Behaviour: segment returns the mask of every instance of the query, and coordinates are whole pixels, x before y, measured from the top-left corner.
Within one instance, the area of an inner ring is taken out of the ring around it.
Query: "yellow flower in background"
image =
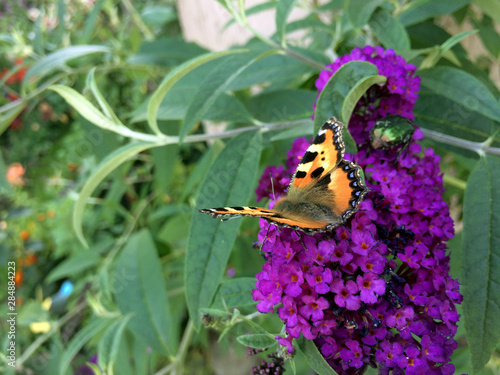
[[[50,297],[48,297],[43,300],[42,304],[41,304],[43,309],[49,311],[52,305],[52,298]]]
[[[51,324],[47,321],[43,321],[45,322],[38,322],[30,323],[29,327],[32,332],[36,334],[39,333],[45,333],[49,331],[51,327]]]

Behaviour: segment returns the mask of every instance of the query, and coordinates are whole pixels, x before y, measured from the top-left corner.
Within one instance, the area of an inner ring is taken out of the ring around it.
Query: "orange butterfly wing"
[[[333,117],[325,122],[302,158],[294,175],[289,187],[304,187],[323,177],[337,165],[343,157],[345,147],[342,138],[342,130],[344,125]]]
[[[217,218],[228,219],[241,216],[248,216],[261,217],[278,226],[301,230],[308,233],[323,232],[343,223],[357,210],[359,204],[368,190],[363,183],[360,177],[360,167],[343,159],[345,147],[342,137],[343,124],[332,116],[321,128],[299,163],[290,184],[287,196],[277,201],[273,210],[249,206],[212,208],[199,210]]]
[[[299,217],[292,214],[285,217],[277,211],[256,207],[243,206],[239,207],[223,207],[198,210],[199,212],[206,213],[216,218],[220,218],[223,220],[244,216],[249,216],[260,217],[281,227],[288,227],[293,229],[309,231],[315,231],[324,227],[330,223]]]

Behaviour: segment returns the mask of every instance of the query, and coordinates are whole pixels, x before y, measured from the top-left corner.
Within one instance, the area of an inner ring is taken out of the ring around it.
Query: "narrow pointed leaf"
[[[88,341],[89,341],[100,332],[108,327],[112,323],[112,319],[106,319],[98,318],[83,326],[83,328],[74,336],[66,347],[61,357],[59,365],[59,374],[65,374],[69,367],[71,362],[73,359]]]
[[[147,149],[158,146],[157,144],[142,142],[136,142],[121,147],[116,150],[100,163],[93,175],[89,178],[82,189],[76,202],[73,213],[73,227],[78,238],[84,246],[88,247],[88,245],[83,234],[82,225],[83,212],[85,208],[88,199],[99,184],[114,170],[124,162],[141,152]]]
[[[164,79],[151,98],[148,105],[148,124],[155,134],[162,134],[158,127],[157,118],[158,110],[163,99],[167,93],[178,80],[197,67],[207,62],[226,55],[243,52],[242,50],[233,50],[229,51],[225,51],[205,54],[201,56],[188,61],[171,71]]]
[[[160,260],[151,234],[146,230],[142,230],[129,238],[116,263],[114,284],[114,294],[118,305],[123,314],[134,314],[127,324],[131,331],[146,344],[163,355],[172,355],[176,352],[178,340],[178,325],[174,323],[171,313]]]
[[[116,360],[124,329],[132,316],[128,314],[128,316],[123,317],[113,323],[106,331],[104,335],[98,344],[98,360],[101,368],[106,370],[106,374],[113,375],[114,373],[113,367]]]
[[[336,375],[336,373],[326,361],[312,340],[307,340],[301,335],[300,337],[294,340],[298,346],[305,356],[306,360],[312,369],[313,370],[320,375]]]
[[[437,1],[433,0],[421,0],[417,1],[409,2],[408,5],[402,13],[398,17],[401,22],[406,26],[412,25],[430,18],[451,13],[461,8],[471,2],[471,0],[441,0]]]
[[[200,328],[200,320],[199,309],[210,306],[222,279],[223,274],[242,219],[235,219],[224,222],[213,218],[206,214],[195,212],[191,222],[185,265],[185,274],[186,296],[189,312],[195,328]],[[245,205],[250,197],[255,181],[257,169],[261,151],[261,132],[243,133],[229,141],[225,148],[217,157],[201,186],[196,205],[196,209],[233,205]]]
[[[117,123],[97,109],[93,104],[82,95],[75,90],[67,86],[61,85],[53,85],[49,87],[49,89],[56,92],[66,100],[79,114],[90,122],[101,128],[119,133],[121,128],[126,128],[119,122]]]
[[[10,103],[2,107],[3,110],[0,114],[0,135],[2,135],[5,130],[9,127],[12,122],[23,110],[27,104],[24,100],[20,100],[14,103]]]
[[[469,30],[471,31],[467,31],[461,32],[452,36],[447,40],[440,46],[441,52],[443,54],[461,41],[469,36],[474,34],[478,32],[478,30]]]
[[[347,14],[350,21],[354,28],[361,28],[367,24],[376,8],[377,8],[384,3],[384,0],[373,0],[368,2],[365,0],[349,0],[347,6]]]
[[[90,268],[94,268],[98,265],[102,258],[95,252],[91,251],[86,251],[84,252],[78,253],[66,259],[53,268],[50,272],[46,277],[46,282],[51,283],[65,277],[74,277],[80,272],[82,272]]]
[[[473,0],[474,4],[478,6],[484,13],[485,14],[492,18],[497,24],[500,24],[500,3],[496,0]]]
[[[488,361],[500,338],[500,322],[498,318],[500,314],[500,234],[500,195],[497,190],[500,185],[500,158],[495,156],[487,155],[480,159],[470,176],[465,193],[464,204],[464,223],[462,257],[463,276],[461,282],[464,299],[463,308],[467,340],[471,353],[471,359],[474,372],[478,373]]]
[[[497,122],[500,121],[500,107],[498,101],[490,91],[487,86],[478,79],[470,74],[456,68],[439,66],[431,69],[424,70],[420,72],[421,81],[422,85],[432,91],[450,99],[470,110],[475,111]]]
[[[405,28],[398,19],[393,17],[391,13],[383,9],[377,9],[368,23],[377,37],[385,47],[397,50],[397,51],[410,49],[410,40]]]
[[[265,349],[277,343],[276,339],[269,334],[264,333],[262,334],[253,334],[241,335],[236,338],[238,342],[245,346],[258,349]]]
[[[286,32],[287,20],[297,0],[279,0],[276,6],[276,14],[275,19],[278,38],[282,45],[286,45]]]
[[[23,81],[23,87],[29,84],[34,80],[39,80],[45,75],[57,69],[64,68],[69,60],[82,56],[100,52],[101,53],[109,52],[110,51],[109,47],[97,45],[81,45],[79,46],[72,46],[55,52],[44,57],[36,63],[31,66],[27,71]]]
[[[113,122],[122,126],[124,126],[118,118],[107,101],[106,100],[99,89],[95,80],[95,68],[90,70],[87,76],[87,81],[86,83],[89,88],[93,94],[101,109],[108,118],[112,119]]]
[[[219,97],[220,95],[224,93],[236,78],[251,65],[267,56],[276,53],[276,51],[266,51],[265,53],[252,57],[253,53],[247,53],[237,56],[230,56],[223,58],[221,62],[210,74],[206,76],[200,84],[198,92],[195,95],[188,109],[180,131],[180,143],[183,139]]]

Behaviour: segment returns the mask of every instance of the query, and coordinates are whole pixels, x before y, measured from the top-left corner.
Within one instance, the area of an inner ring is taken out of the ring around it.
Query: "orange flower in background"
[[[28,230],[22,230],[19,234],[20,239],[23,241],[25,241],[29,239],[30,235],[30,234]]]
[[[23,178],[24,174],[25,174],[25,170],[21,164],[17,162],[16,162],[9,165],[6,176],[9,183],[13,186],[24,186],[25,182]]]
[[[28,267],[35,263],[37,260],[38,259],[36,255],[32,254],[30,254],[25,257],[25,258],[18,259],[20,260],[18,262],[20,266],[24,267]]]
[[[14,84],[18,82],[21,82],[24,78],[26,73],[27,67],[23,67],[10,76],[6,81],[7,84]],[[0,72],[0,79],[9,74],[10,70],[11,69],[5,68]],[[23,62],[23,58],[17,58],[16,61],[15,66],[20,66]]]
[[[18,287],[22,285],[24,278],[24,273],[22,269],[18,269],[17,271],[16,269],[15,277],[14,281],[16,286]]]
[[[51,218],[55,217],[56,213],[57,212],[53,209],[49,209],[47,212],[47,216],[50,218]]]

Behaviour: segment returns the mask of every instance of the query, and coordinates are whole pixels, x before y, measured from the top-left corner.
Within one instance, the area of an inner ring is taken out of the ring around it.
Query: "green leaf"
[[[65,348],[65,350],[61,356],[59,367],[59,374],[64,375],[69,367],[71,362],[77,353],[82,349],[84,345],[106,328],[112,323],[112,319],[106,319],[98,318],[92,320],[84,325],[82,327],[70,341]]]
[[[377,67],[371,63],[358,61],[353,61],[345,64],[338,69],[331,77],[321,92],[316,104],[314,124],[314,130],[316,133],[326,120],[332,116],[336,117],[342,122],[347,123],[350,118],[343,118],[343,113],[344,101],[353,88],[355,88],[360,81],[369,77],[377,76],[378,71]]]
[[[113,375],[113,368],[118,354],[118,350],[122,339],[122,335],[125,327],[132,316],[133,315],[128,315],[117,320],[107,329],[104,335],[98,344],[98,361],[100,369],[106,370],[106,374]]]
[[[276,7],[276,12],[275,16],[276,28],[278,39],[283,46],[286,46],[286,30],[287,20],[291,12],[297,1],[298,0],[279,0]]]
[[[37,18],[34,25],[34,30],[33,49],[36,54],[41,55],[44,53],[44,43],[43,39],[42,22],[43,18],[44,20],[44,15],[41,11]]]
[[[479,35],[484,45],[493,57],[498,58],[500,54],[500,35],[496,32],[495,25],[492,20],[488,15],[483,15],[483,19],[479,22],[472,18],[472,21],[477,29],[479,29]]]
[[[82,223],[83,213],[88,199],[99,184],[114,170],[124,162],[141,152],[147,149],[158,146],[157,144],[142,142],[134,142],[121,147],[116,150],[101,162],[92,176],[88,178],[88,179],[81,191],[75,205],[73,213],[73,226],[78,238],[84,246],[88,247],[82,231]]]
[[[265,349],[277,343],[275,338],[271,335],[266,333],[264,334],[253,334],[241,335],[236,338],[238,342],[245,346],[252,347],[250,348]]]
[[[205,54],[194,59],[189,60],[176,68],[169,73],[155,91],[150,100],[148,106],[148,124],[155,134],[162,134],[158,127],[157,118],[158,110],[163,99],[168,92],[178,80],[197,67],[207,62],[226,55],[244,52],[243,50],[232,50],[230,51],[224,51]]]
[[[182,194],[179,199],[179,203],[185,201],[188,196],[192,193],[193,188],[201,182],[205,177],[208,172],[209,168],[212,163],[214,159],[214,147],[212,147],[206,151],[196,165],[195,168],[189,176],[183,188]]]
[[[398,19],[394,18],[389,12],[383,9],[377,9],[369,21],[369,25],[377,37],[385,47],[397,50],[410,50],[410,40],[405,28]]]
[[[190,78],[188,82],[184,81],[177,84],[167,93],[158,110],[157,120],[182,120],[185,118],[189,105],[198,89],[198,84],[194,84]],[[243,105],[236,97],[223,93],[215,101],[212,105],[202,117],[204,119],[216,122],[252,122],[252,116]],[[145,102],[136,109],[133,113],[132,122],[147,121],[147,108],[148,102]],[[188,78],[191,74],[188,75],[183,78]]]
[[[445,97],[436,94],[426,88],[422,88],[419,94],[414,110],[415,118],[415,122],[418,126],[471,141],[482,142],[488,138],[497,126],[492,120],[457,103]],[[436,103],[441,103],[437,107]]]
[[[441,53],[443,54],[449,50],[454,46],[464,39],[473,34],[477,33],[477,30],[469,30],[471,31],[467,31],[461,32],[452,36],[443,43],[440,47]]]
[[[245,12],[245,16],[247,17],[251,15],[254,15],[266,10],[274,8],[278,5],[276,1],[268,1],[270,2],[266,2],[258,4],[244,10]],[[224,26],[223,28],[224,32],[230,26],[237,21],[236,20],[235,18],[231,18]]]
[[[164,355],[175,355],[178,342],[178,326],[171,314],[160,260],[150,232],[144,229],[129,238],[118,259],[115,266],[114,295],[122,314],[134,314],[128,323],[130,330],[145,343],[156,351]]]
[[[306,360],[310,366],[312,370],[313,370],[320,375],[336,375],[336,373],[326,361],[316,346],[313,341],[305,339],[302,335],[300,337],[294,340],[298,346],[305,356]]]
[[[242,277],[238,278],[225,280],[221,283],[213,302],[212,308],[230,308],[256,304],[251,295],[251,293],[255,286],[255,278],[251,277]]]
[[[437,1],[433,0],[420,0],[407,3],[407,7],[404,7],[404,11],[399,15],[399,19],[402,24],[406,26],[413,25],[430,18],[452,13],[468,4],[472,0],[441,0]]]
[[[0,135],[2,135],[8,128],[12,122],[27,106],[27,102],[23,100],[17,100],[16,102],[12,102],[1,107],[0,110]]]
[[[317,101],[314,122],[314,129],[316,133],[326,120],[333,116],[347,124],[354,107],[364,93],[372,84],[385,82],[386,78],[382,76],[377,76],[378,70],[372,63],[357,61],[351,61],[339,68],[329,80],[323,89]],[[357,149],[354,141],[346,129],[344,129],[343,136],[347,152],[355,153]]]
[[[385,83],[387,78],[378,74],[373,76],[369,76],[359,80],[355,86],[351,89],[343,101],[341,110],[342,118],[348,120],[351,116],[357,103],[358,103],[361,98],[371,86],[382,83]]]
[[[78,46],[72,46],[57,51],[44,57],[30,67],[27,71],[23,81],[23,88],[34,81],[37,81],[49,73],[57,69],[61,69],[65,67],[67,62],[75,58],[95,53],[103,53],[110,52],[109,47],[97,45],[80,45]]]
[[[291,57],[281,54],[273,54],[256,62],[247,69],[230,85],[229,90],[234,91],[244,89],[258,84],[265,83],[273,84],[283,82],[299,81],[302,82],[304,76],[312,74],[317,74],[317,71],[312,67]],[[263,49],[265,51],[270,49]]]
[[[428,89],[448,98],[470,110],[477,112],[496,121],[500,121],[500,109],[498,101],[484,84],[479,80],[470,74],[455,68],[439,66],[431,69],[424,70],[420,72],[421,84]]]
[[[87,76],[87,83],[86,81],[87,86],[91,91],[99,105],[102,111],[104,112],[105,116],[112,120],[113,123],[120,126],[124,126],[118,118],[109,104],[104,97],[96,84],[95,77],[94,73],[96,68],[92,68],[89,72]]]
[[[81,35],[80,42],[81,44],[85,44],[89,41],[92,34],[98,30],[97,23],[103,7],[107,0],[98,0],[93,4],[92,9],[88,15],[83,23],[85,26]]]
[[[353,27],[359,29],[366,25],[372,16],[373,12],[380,6],[384,3],[384,0],[374,0],[370,1],[362,0],[348,0],[346,7],[348,17]]]
[[[497,191],[500,184],[500,157],[487,155],[480,159],[470,176],[465,193],[464,202],[464,224],[462,258],[463,276],[461,281],[464,300],[463,307],[467,340],[471,353],[472,366],[475,372],[479,372],[489,360],[500,338],[500,294],[499,290],[500,280],[500,219],[500,196]]]
[[[145,21],[144,22],[154,27],[161,27],[173,21],[178,19],[178,17],[173,4],[169,6],[161,6],[157,5],[145,6],[141,14],[141,18]]]
[[[189,43],[179,37],[174,37],[170,38],[162,38],[147,42],[142,43],[139,50],[136,54],[129,57],[127,61],[132,64],[148,64],[148,65],[173,67],[185,62],[207,52],[206,50],[193,43]]]
[[[200,328],[199,309],[210,306],[221,281],[241,220],[237,219],[226,222],[222,222],[202,213],[195,213],[191,222],[185,265],[185,274],[186,296],[189,312],[195,328]],[[225,148],[218,156],[209,171],[203,183],[196,202],[196,209],[232,205],[245,205],[250,197],[255,180],[261,151],[261,132],[245,132],[230,140]]]
[[[100,261],[101,257],[92,251],[83,251],[72,256],[66,259],[50,271],[45,280],[47,283],[51,283],[65,277],[71,276],[72,277],[76,276],[77,274],[97,265]]]
[[[199,89],[195,95],[188,109],[180,131],[180,143],[194,126],[208,110],[222,93],[226,91],[231,83],[245,70],[251,65],[269,55],[276,53],[278,51],[267,51],[254,57],[254,53],[247,53],[235,56],[230,56],[225,58],[221,58],[220,64],[208,75],[199,83]]]
[[[127,129],[120,122],[116,122],[111,118],[108,117],[101,112],[88,100],[82,95],[70,87],[62,85],[53,85],[48,88],[57,93],[66,100],[66,102],[74,108],[79,114],[90,122],[101,128],[119,133],[123,129]]]
[[[288,90],[280,90],[259,94],[254,96],[245,104],[254,117],[260,121],[265,122],[272,123],[302,119],[306,118],[310,118],[313,112],[312,104],[316,99],[316,91],[287,89]]]
[[[494,20],[496,24],[500,24],[500,3],[496,0],[474,0],[473,3],[479,7],[483,12]]]
[[[10,195],[14,195],[15,193],[10,184],[7,180],[7,168],[5,164],[4,159],[2,154],[0,154],[0,195],[5,195],[3,194]]]

